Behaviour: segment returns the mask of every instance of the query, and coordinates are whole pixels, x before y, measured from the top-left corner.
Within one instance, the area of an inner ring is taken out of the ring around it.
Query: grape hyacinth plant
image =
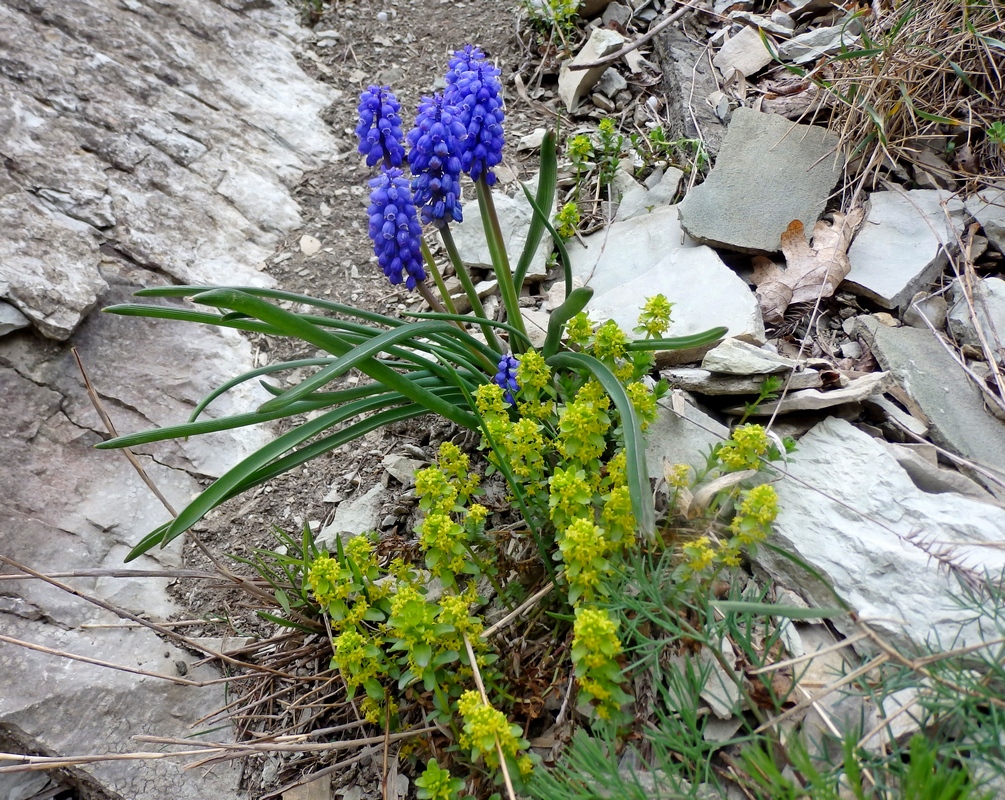
[[[146,536],[129,554],[128,561],[177,538],[223,503],[378,429],[431,413],[478,434],[486,454],[487,476],[501,474],[541,571],[563,594],[581,692],[601,719],[618,719],[627,695],[619,689],[621,644],[598,602],[630,547],[660,547],[643,431],[656,415],[656,399],[666,386],[648,381],[657,351],[697,347],[722,338],[725,327],[685,337],[666,337],[671,305],[660,296],[647,303],[634,339],[610,321],[596,329],[585,313],[593,289],[574,286],[564,242],[548,218],[555,201],[558,168],[554,132],[544,136],[537,192],[522,189],[535,214],[512,270],[492,199],[493,169],[502,162],[504,113],[499,69],[470,44],[451,57],[443,93],[421,99],[414,128],[404,136],[398,101],[388,86],[370,86],[359,96],[359,152],[377,173],[372,179],[367,229],[378,265],[392,285],[422,293],[432,311],[394,317],[323,299],[258,287],[167,286],[141,290],[137,295],[192,303],[125,304],[104,309],[110,313],[203,323],[296,340],[322,355],[264,365],[229,380],[199,403],[186,423],[104,441],[102,449],[127,447],[284,420],[286,431],[219,477],[175,517]],[[478,673],[496,659],[477,613],[480,577],[496,582],[491,512],[474,500],[480,477],[456,446],[441,447],[440,465],[417,475],[415,492],[424,517],[416,532],[426,575],[437,575],[446,591],[436,602],[429,598],[416,568],[398,558],[383,567],[363,541],[324,555],[305,546],[304,579],[333,644],[333,662],[350,692],[360,686],[367,694],[366,717],[391,727],[398,714],[394,693],[421,686],[411,701],[455,732],[459,750],[501,772],[509,793],[534,768],[523,741],[496,717],[503,690],[489,699]],[[450,223],[462,220],[462,174],[471,178],[506,319],[488,318],[450,233]],[[564,301],[552,311],[545,340],[538,348],[528,338],[518,298],[530,264],[545,233],[554,240],[564,271]],[[213,419],[203,413],[223,393],[256,379],[273,397],[247,413]],[[472,306],[471,316],[456,314],[422,227],[436,232]],[[427,786],[455,787],[454,779],[430,761]],[[345,387],[338,381],[353,369],[370,378]],[[299,375],[305,368],[314,372],[284,385],[269,379],[279,374]],[[596,642],[602,642],[600,656],[580,656]],[[461,697],[469,713],[456,714]],[[473,677],[482,694],[471,694]],[[432,276],[439,298],[426,282]]]

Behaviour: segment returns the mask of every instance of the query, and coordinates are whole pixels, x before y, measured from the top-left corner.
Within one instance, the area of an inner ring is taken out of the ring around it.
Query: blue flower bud
[[[412,186],[415,204],[419,209],[422,223],[445,224],[452,220],[458,222],[462,221],[460,177],[461,170],[460,141],[466,130],[459,120],[455,109],[446,104],[442,93],[431,97],[423,97],[420,103],[415,127],[408,134],[406,139],[409,146],[408,161],[413,177]]]
[[[404,281],[408,290],[415,289],[416,283],[426,280],[420,248],[421,231],[408,181],[399,168],[383,169],[381,175],[368,182],[372,190],[370,196],[368,233],[374,245],[374,252],[383,271],[393,285],[399,285]]]
[[[401,142],[403,138],[399,104],[389,87],[380,87],[371,85],[360,94],[359,119],[355,132],[360,142],[358,151],[365,156],[367,166],[372,167],[382,160],[385,167],[399,167],[403,163],[405,152]]]
[[[516,370],[519,364],[519,360],[509,354],[505,354],[500,359],[498,363],[498,371],[492,380],[504,390],[504,400],[510,404],[515,404],[515,400],[512,393],[519,390],[519,385],[516,378]]]
[[[477,47],[468,44],[463,50],[456,51],[450,61],[446,78],[445,103],[455,108],[465,133],[460,143],[461,169],[476,181],[484,174],[487,185],[495,184],[495,175],[490,169],[501,162],[504,141],[502,125],[504,118],[502,106],[502,86],[499,80],[500,70],[487,61],[483,52]]]

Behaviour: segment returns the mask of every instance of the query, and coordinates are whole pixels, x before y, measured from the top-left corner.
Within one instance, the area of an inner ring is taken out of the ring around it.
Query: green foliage
[[[580,0],[520,0],[532,27],[540,38],[547,42],[556,34],[562,43],[565,50],[570,51],[570,43],[577,31],[578,10],[580,5]]]
[[[1005,148],[1005,122],[999,120],[988,125],[986,132],[988,138],[996,145],[1000,148]]]
[[[431,759],[422,775],[415,780],[418,800],[457,800],[460,791],[463,787],[463,779],[453,778],[448,770],[440,768],[436,759]]]
[[[555,218],[556,228],[561,238],[567,240],[572,238],[578,229],[580,224],[580,215],[578,207],[575,202],[569,202],[562,206]]]

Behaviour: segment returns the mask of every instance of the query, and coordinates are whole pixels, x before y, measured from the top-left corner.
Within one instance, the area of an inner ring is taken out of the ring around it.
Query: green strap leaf
[[[560,353],[546,359],[549,366],[589,372],[598,380],[610,396],[621,416],[625,450],[627,479],[634,514],[642,535],[649,540],[655,539],[655,516],[647,465],[645,443],[635,410],[622,384],[606,365],[595,358],[582,353]]]
[[[514,274],[514,285],[518,296],[521,290],[527,273],[542,239],[548,220],[542,209],[551,209],[554,205],[557,183],[558,165],[556,139],[555,131],[548,129],[542,142],[538,183],[535,202],[532,206],[535,210],[528,232],[526,241]],[[528,191],[524,186],[524,192]]]
[[[567,300],[572,290],[572,284],[571,263],[567,249],[562,238],[552,224],[550,219],[525,186],[522,186],[524,193],[534,212],[534,220],[542,223],[552,237],[559,254],[560,260],[563,266],[565,286],[565,296]]]
[[[626,347],[629,351],[652,350],[665,351],[687,349],[715,342],[723,338],[729,329],[721,326],[687,336],[658,339],[638,340],[632,342]]]
[[[353,346],[339,336],[328,332],[292,313],[243,292],[229,289],[218,289],[196,295],[193,301],[216,307],[223,307],[243,312],[272,325],[284,335],[293,336],[341,357],[349,353]],[[446,402],[428,390],[415,384],[406,377],[370,357],[359,364],[358,368],[375,381],[455,423],[471,429],[477,430],[477,420],[470,412]]]
[[[563,331],[567,322],[583,310],[592,298],[594,291],[591,287],[579,287],[570,293],[562,304],[551,313],[549,320],[546,338],[542,351],[542,355],[546,360],[558,352]]]

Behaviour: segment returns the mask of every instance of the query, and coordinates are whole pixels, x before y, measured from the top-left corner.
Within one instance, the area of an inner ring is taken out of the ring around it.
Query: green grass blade
[[[558,163],[555,131],[548,129],[542,142],[538,185],[534,206],[535,210],[528,232],[526,241],[514,274],[514,284],[517,295],[520,293],[528,270],[539,246],[545,230],[546,215],[542,214],[541,209],[551,209],[554,205],[557,182]]]
[[[646,459],[645,443],[634,408],[623,386],[610,369],[597,359],[582,353],[561,353],[550,357],[546,362],[554,368],[567,368],[591,373],[601,384],[613,401],[621,416],[625,450],[627,479],[634,513],[641,532],[646,539],[651,541],[655,536],[655,517]]]
[[[166,319],[212,325],[267,334],[277,336],[284,335],[279,331],[271,326],[255,320],[225,319],[222,315],[166,306],[135,304],[119,304],[103,308],[101,312],[124,316]]]
[[[433,319],[445,321],[458,321],[468,323],[474,322],[471,316],[457,314],[426,312],[402,312],[405,317],[420,319]],[[479,325],[486,325],[503,330],[513,337],[523,337],[525,345],[530,346],[530,341],[518,330],[507,323],[493,320],[477,320]],[[482,353],[498,362],[500,354],[478,340],[471,337]]]

